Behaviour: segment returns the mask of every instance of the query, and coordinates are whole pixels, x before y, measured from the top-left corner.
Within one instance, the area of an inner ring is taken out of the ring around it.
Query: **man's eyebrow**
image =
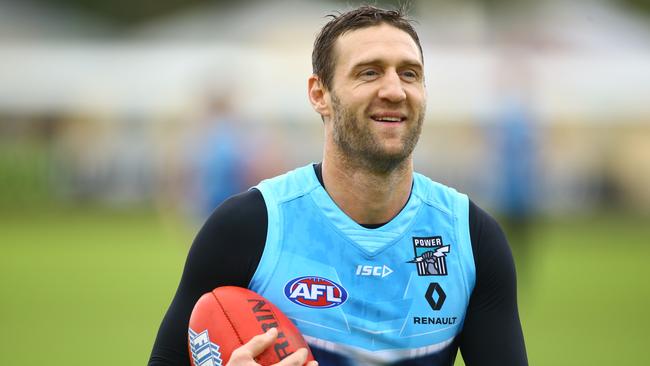
[[[368,66],[381,65],[385,65],[386,61],[380,58],[376,59],[362,60],[356,63],[352,66],[352,70],[356,70],[363,67]],[[405,66],[410,67],[414,67],[419,69],[423,69],[423,64],[418,60],[414,60],[408,59],[400,62],[399,67],[403,67]]]

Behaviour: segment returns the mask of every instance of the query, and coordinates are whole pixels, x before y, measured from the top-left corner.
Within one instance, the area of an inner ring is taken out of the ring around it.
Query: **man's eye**
[[[379,74],[378,72],[372,69],[368,69],[361,72],[360,75],[361,77],[368,78],[378,76]]]
[[[402,72],[402,75],[405,79],[410,80],[417,80],[419,76],[416,72],[411,70],[407,70],[407,71]]]

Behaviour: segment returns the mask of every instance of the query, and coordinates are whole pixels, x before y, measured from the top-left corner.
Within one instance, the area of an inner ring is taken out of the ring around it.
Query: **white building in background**
[[[144,167],[159,166],[154,127],[172,119],[179,121],[194,118],[193,112],[201,105],[206,89],[231,92],[235,107],[244,118],[266,124],[268,128],[291,131],[299,124],[307,131],[318,129],[318,120],[306,99],[306,78],[311,72],[311,52],[314,36],[327,19],[323,15],[335,11],[341,3],[293,1],[262,2],[245,7],[220,8],[209,6],[192,9],[124,33],[77,13],[51,8],[36,8],[4,0],[0,14],[0,115],[37,116],[53,112],[103,121],[116,139],[92,135],[106,143],[94,143],[94,151],[84,152],[80,164],[86,168],[74,170],[89,173],[92,185],[106,187],[111,196],[132,200],[147,198],[160,173]],[[603,148],[612,149],[595,126],[643,125],[650,122],[650,29],[640,19],[602,1],[554,1],[513,17],[494,19],[474,2],[419,2],[415,4],[427,71],[426,78],[429,98],[427,123],[437,123],[436,131],[429,134],[429,146],[443,144],[446,136],[455,136],[453,131],[489,121],[496,103],[495,70],[502,58],[504,46],[519,48],[530,69],[535,109],[542,123],[557,129],[570,123],[591,132],[581,135],[596,139],[552,147],[547,154],[549,173],[546,183],[555,194],[548,202],[550,207],[577,206],[597,199],[589,185],[600,172]],[[474,160],[489,151],[489,146],[468,148],[448,143],[446,153],[460,164],[460,169],[444,159],[436,159],[436,150],[421,146],[419,159],[435,174],[448,182],[461,181],[460,187],[472,191]],[[640,135],[626,149],[609,153],[625,163],[614,172],[637,192],[646,192],[650,179],[638,173],[637,165],[650,164],[650,153],[636,147],[650,144]],[[318,156],[320,145],[304,143],[298,147],[309,151],[288,151],[287,156]],[[650,196],[638,201],[650,208]],[[142,133],[133,139],[133,125]]]
[[[55,109],[68,110],[95,108],[118,110],[118,114],[157,115],[191,104],[207,82],[225,90],[236,83],[237,103],[244,112],[266,121],[288,118],[310,122],[313,116],[304,95],[306,77],[311,71],[310,53],[315,34],[326,20],[323,15],[338,8],[339,3],[292,1],[276,1],[225,10],[211,6],[196,8],[122,34],[105,25],[77,14],[54,8],[31,8],[14,1],[4,4],[0,18],[0,109],[26,112]],[[518,17],[515,32],[525,32],[535,44],[528,54],[534,68],[539,108],[551,123],[560,115],[579,115],[581,119],[597,121],[620,121],[615,114],[647,114],[650,103],[650,27],[619,9],[598,1],[556,2]],[[456,6],[436,7],[440,2],[422,2],[416,5],[427,67],[430,102],[429,116],[438,120],[463,120],[487,113],[492,102],[492,67],[499,54],[498,43],[492,41],[497,26],[474,2],[461,2]],[[250,100],[255,100],[255,108],[250,108]]]

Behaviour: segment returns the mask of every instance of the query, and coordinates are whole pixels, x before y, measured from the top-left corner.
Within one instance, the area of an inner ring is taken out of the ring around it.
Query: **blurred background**
[[[60,0],[0,0],[0,365],[72,364],[125,365],[146,363],[162,316],[174,294],[192,238],[209,213],[226,197],[291,168],[321,160],[322,125],[306,97],[313,39],[328,19],[324,16],[360,4],[356,1]],[[510,1],[506,0],[413,0],[411,6],[424,51],[428,97],[427,119],[415,158],[417,171],[466,193],[501,221],[517,258],[520,311],[531,365],[649,365],[650,272],[645,261],[650,259],[650,2],[643,0]],[[392,7],[397,1],[376,1],[376,5]]]

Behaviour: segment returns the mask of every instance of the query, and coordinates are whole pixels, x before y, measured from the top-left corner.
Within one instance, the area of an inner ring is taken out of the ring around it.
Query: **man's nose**
[[[394,103],[401,102],[406,99],[406,94],[402,85],[402,81],[397,72],[389,72],[385,74],[378,94],[379,98],[387,100]]]

